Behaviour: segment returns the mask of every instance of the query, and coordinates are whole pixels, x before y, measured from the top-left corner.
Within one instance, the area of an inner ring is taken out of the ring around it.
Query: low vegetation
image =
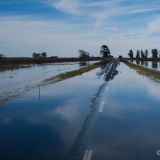
[[[7,64],[3,65],[5,64],[0,64],[0,71],[11,70],[17,69],[28,68],[32,66],[28,64],[21,65],[23,64],[19,65],[21,64],[19,64],[9,63],[11,64]]]
[[[153,70],[148,68],[145,68],[141,66],[134,64],[126,60],[123,60],[124,63],[131,68],[135,69],[137,72],[137,73],[150,77],[158,79],[160,79],[160,72],[158,71]]]
[[[51,83],[56,83],[56,82],[71,78],[76,76],[81,75],[84,73],[88,72],[105,64],[110,62],[112,59],[110,59],[106,60],[108,59],[92,64],[89,65],[84,67],[77,70],[71,71],[64,73],[58,75],[50,78],[43,81],[42,84],[43,85]]]
[[[0,71],[2,71],[12,69],[25,68],[35,64],[42,64],[53,63],[70,62],[77,62],[82,61],[86,62],[85,61],[79,58],[73,58],[75,57],[67,58],[60,58],[56,57],[40,58],[22,58],[18,57],[20,58],[8,58],[0,59]],[[96,61],[102,59],[99,57],[91,57],[86,61]]]

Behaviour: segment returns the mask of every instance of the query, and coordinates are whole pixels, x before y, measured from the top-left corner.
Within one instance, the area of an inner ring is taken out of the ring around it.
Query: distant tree
[[[144,59],[145,57],[143,50],[141,50],[141,58]]]
[[[86,60],[88,60],[90,58],[90,54],[87,52],[83,50],[79,50],[79,58]]]
[[[0,59],[5,58],[7,57],[3,54],[0,54]]]
[[[146,59],[148,58],[148,49],[147,51],[146,49],[144,54]]]
[[[123,56],[121,55],[119,55],[119,60],[122,61],[123,60]]]
[[[42,52],[42,58],[46,58],[47,57],[47,53],[46,52]]]
[[[157,59],[158,57],[158,50],[156,49],[152,49],[151,54],[152,52],[152,57],[153,59]]]
[[[134,58],[132,49],[128,51],[130,52],[128,54],[131,60],[132,59]]]
[[[103,45],[101,46],[100,55],[104,58],[110,56],[110,54],[111,54],[109,49],[107,45]]]
[[[50,58],[58,59],[58,56],[51,56]]]
[[[42,54],[40,53],[35,53],[35,51],[32,55],[32,58],[41,58],[42,56]]]
[[[32,58],[36,58],[37,53],[36,55],[35,51],[32,55]]]
[[[140,57],[140,51],[138,49],[137,52],[136,58],[139,59]]]

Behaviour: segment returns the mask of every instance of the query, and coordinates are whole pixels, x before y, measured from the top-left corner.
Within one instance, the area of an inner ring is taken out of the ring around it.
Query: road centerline
[[[100,104],[98,113],[99,112],[103,112],[104,104],[105,106],[105,101],[102,101]]]
[[[91,160],[92,155],[93,151],[91,150],[85,150],[85,151],[84,155],[83,160]]]

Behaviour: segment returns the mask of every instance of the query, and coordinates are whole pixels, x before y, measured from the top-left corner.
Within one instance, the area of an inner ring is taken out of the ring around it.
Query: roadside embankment
[[[107,60],[102,61],[92,64],[91,64],[87,66],[81,68],[77,70],[71,71],[64,73],[58,75],[50,78],[43,81],[42,82],[41,86],[42,85],[48,84],[50,83],[54,83],[59,81],[63,81],[63,80],[71,78],[76,76],[81,75],[84,73],[88,72],[105,64],[110,62],[111,61],[113,60],[109,59]]]
[[[156,71],[148,68],[145,68],[141,66],[134,64],[126,60],[122,60],[122,62],[131,68],[135,69],[137,73],[150,77],[158,79],[160,79],[160,71]]]

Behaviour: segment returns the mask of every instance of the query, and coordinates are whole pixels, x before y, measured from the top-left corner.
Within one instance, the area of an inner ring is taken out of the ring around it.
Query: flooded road
[[[111,81],[108,87],[105,91],[102,98],[102,102],[104,103],[103,109],[97,115],[95,121],[93,125],[92,133],[89,137],[89,142],[88,149],[93,151],[92,160],[99,160],[97,159],[106,160],[115,160],[119,159],[128,160],[144,160],[159,159],[160,139],[160,127],[159,123],[160,119],[160,95],[159,93],[160,83],[156,82],[145,77],[139,75],[127,67],[123,63],[118,69],[119,75],[112,81]]]
[[[21,97],[4,104],[0,105],[0,159],[4,160],[8,160],[12,159],[17,160],[62,160],[66,159],[83,160],[114,160],[121,159],[126,160],[131,159],[141,160],[158,159],[160,158],[157,154],[160,147],[160,95],[159,93],[160,83],[139,75],[122,63],[118,66],[118,61],[81,75],[55,84],[51,84],[41,87],[40,91],[36,88]]]

